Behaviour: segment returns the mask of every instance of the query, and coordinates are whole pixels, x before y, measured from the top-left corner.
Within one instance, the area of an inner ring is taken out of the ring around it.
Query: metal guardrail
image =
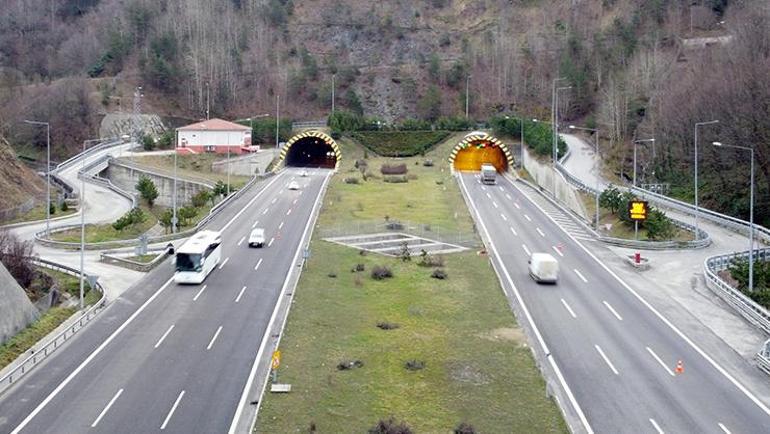
[[[72,165],[80,159],[81,157],[90,155],[101,150],[120,145],[124,144],[123,139],[105,139],[104,142],[92,147],[88,149],[84,152],[79,153],[71,157],[58,165],[52,172],[57,172]]]
[[[769,375],[770,375],[770,340],[767,340],[756,356],[756,360],[759,368]]]
[[[52,353],[79,331],[101,311],[106,303],[106,299],[103,288],[97,280],[94,290],[101,292],[102,296],[96,303],[87,309],[84,313],[65,329],[59,333],[41,347],[35,348],[33,353],[25,359],[17,366],[5,374],[0,379],[0,393],[2,393],[39,363]],[[72,275],[79,276],[79,270],[42,259],[34,258],[33,264]]]
[[[731,306],[739,313],[750,322],[760,328],[766,333],[770,334],[770,312],[765,308],[761,306],[744,294],[731,286],[720,277],[718,272],[727,269],[731,262],[736,259],[743,259],[748,260],[749,252],[741,252],[709,257],[704,262],[704,270],[707,286],[718,296]],[[754,261],[770,261],[770,248],[754,249]]]

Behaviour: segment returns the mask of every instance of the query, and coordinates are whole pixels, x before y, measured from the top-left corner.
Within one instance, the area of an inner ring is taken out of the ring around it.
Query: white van
[[[251,231],[248,242],[249,247],[263,247],[265,240],[265,230],[262,228],[256,228]]]
[[[551,255],[547,253],[532,253],[528,262],[529,264],[529,274],[536,282],[543,283],[557,283],[559,265],[557,260]]]

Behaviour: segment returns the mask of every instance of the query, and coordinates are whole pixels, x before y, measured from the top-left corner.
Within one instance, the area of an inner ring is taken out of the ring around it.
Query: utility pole
[[[206,90],[206,120],[209,120],[210,112],[210,86],[208,81],[205,82]]]

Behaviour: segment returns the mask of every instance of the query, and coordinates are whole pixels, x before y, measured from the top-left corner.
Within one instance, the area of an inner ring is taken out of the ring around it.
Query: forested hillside
[[[52,119],[55,154],[94,134],[102,112],[132,110],[135,86],[143,86],[142,111],[195,119],[204,117],[208,94],[213,115],[233,118],[272,112],[280,95],[282,115],[302,119],[323,118],[330,112],[333,76],[336,106],[390,123],[415,117],[433,120],[442,115],[464,115],[467,85],[470,116],[480,121],[502,112],[549,119],[553,79],[564,76],[559,86],[573,86],[560,94],[561,120],[602,129],[601,149],[611,170],[624,177],[631,171],[631,140],[655,136],[655,148],[640,151],[641,178],[646,182],[670,182],[673,192],[687,198],[691,193],[694,122],[719,119],[720,125],[702,128],[704,203],[746,217],[748,166],[745,155],[715,150],[706,145],[714,140],[757,147],[759,213],[769,219],[770,65],[770,8],[765,0],[443,0],[366,2],[349,0],[18,0],[7,3],[0,19],[0,129],[18,147],[43,144],[41,131],[17,126],[22,117]]]

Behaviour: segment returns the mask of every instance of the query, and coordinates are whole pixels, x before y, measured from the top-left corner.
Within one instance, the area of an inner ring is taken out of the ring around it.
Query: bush
[[[411,260],[411,252],[410,250],[407,242],[403,242],[401,245],[401,249],[398,256],[404,262],[412,261]]]
[[[382,280],[393,277],[392,271],[388,267],[384,266],[375,266],[372,270],[371,275],[372,279],[377,280]]]
[[[395,323],[388,322],[382,321],[380,321],[375,325],[379,328],[383,330],[391,330],[398,329],[399,325]]]
[[[444,260],[443,256],[432,255],[423,249],[420,254],[420,261],[418,265],[426,267],[444,267]]]
[[[60,206],[62,212],[65,212],[69,210],[69,206],[66,201],[62,201],[61,206],[61,208]]]
[[[405,364],[405,368],[408,370],[414,371],[424,369],[425,365],[425,362],[420,360],[408,360]]]
[[[437,120],[436,125],[437,130],[460,131],[466,131],[471,130],[474,126],[474,122],[468,118],[462,117],[442,117]]]
[[[427,131],[432,129],[432,125],[429,121],[417,119],[405,119],[402,123],[398,125],[398,129],[402,131]]]
[[[359,368],[363,366],[363,362],[359,360],[347,360],[341,362],[337,364],[337,369],[341,371],[346,370],[350,370],[355,368]]]
[[[145,221],[147,217],[141,208],[136,207],[131,210],[122,216],[114,222],[113,222],[112,226],[115,230],[120,231],[130,226],[136,225],[141,223]]]
[[[648,238],[654,240],[669,239],[673,238],[676,233],[676,228],[672,221],[665,214],[665,213],[655,208],[650,208],[647,218],[643,223],[643,226],[648,230]]]
[[[402,175],[407,173],[408,169],[405,163],[399,164],[383,164],[380,169],[380,172],[384,175]]]
[[[397,175],[395,176],[385,176],[383,177],[383,181],[389,183],[407,183],[409,179],[405,176],[401,175]]]
[[[344,179],[344,182],[347,184],[359,184],[359,179],[355,177],[348,177]]]
[[[28,288],[34,279],[36,273],[30,259],[34,255],[33,248],[34,243],[30,241],[23,241],[6,229],[0,229],[0,260],[14,279],[24,288]]]
[[[152,136],[148,135],[143,135],[141,140],[142,140],[143,149],[146,151],[152,151],[155,147],[155,141]]]
[[[448,137],[449,131],[369,131],[365,132],[359,131],[350,135],[365,147],[380,155],[390,157],[405,157],[417,155],[425,152]]]
[[[202,189],[191,198],[192,205],[197,208],[203,208],[209,200],[213,200],[213,195],[208,189]]]
[[[365,264],[361,263],[359,263],[354,267],[354,271],[357,272],[361,272],[365,271]]]
[[[403,422],[398,422],[392,417],[386,420],[381,420],[373,427],[368,430],[367,434],[413,434],[413,431]]]
[[[140,194],[142,198],[146,200],[151,208],[154,206],[154,202],[157,198],[159,194],[158,190],[153,181],[149,177],[142,175],[139,180],[135,187]]]
[[[532,121],[525,118],[524,125],[524,129],[525,143],[539,155],[548,156],[552,154],[553,141],[551,125],[546,123]],[[499,116],[490,119],[490,125],[496,134],[501,135],[507,135],[520,138],[521,134],[521,122],[518,118],[512,117]],[[557,146],[559,158],[566,153],[567,148],[566,143],[559,137]]]
[[[448,275],[443,269],[439,268],[437,268],[432,272],[431,277],[437,279],[442,280],[447,279]]]
[[[55,214],[56,210],[56,207],[54,202],[50,202],[49,205],[49,211],[51,215]]]
[[[475,434],[476,432],[472,425],[468,424],[469,423],[462,422],[454,429],[453,433],[456,434]]]
[[[330,278],[336,278],[337,276],[338,275],[334,272],[330,272],[326,275]]]

